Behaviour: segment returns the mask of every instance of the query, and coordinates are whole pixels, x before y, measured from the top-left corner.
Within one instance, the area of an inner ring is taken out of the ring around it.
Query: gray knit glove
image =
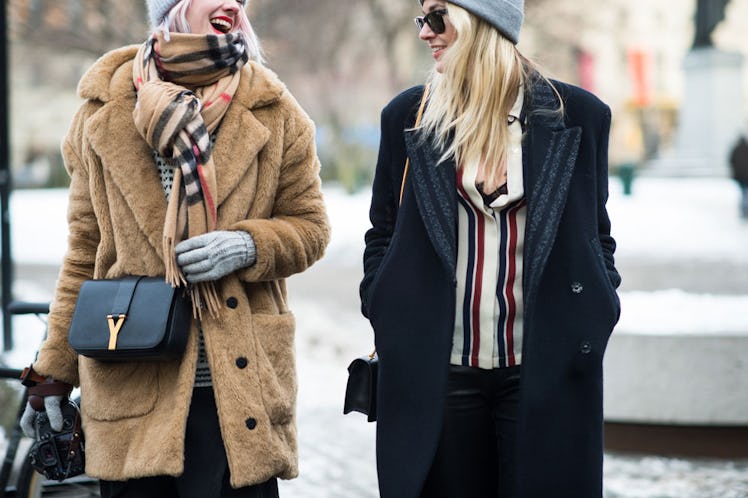
[[[61,402],[68,397],[60,395],[60,396],[53,395],[43,397],[44,407],[52,429],[57,432],[61,431],[63,424],[63,417],[61,409]],[[21,418],[20,424],[23,431],[26,436],[32,438],[36,438],[34,423],[38,411],[31,407],[31,402],[28,402]]]
[[[205,234],[190,238],[179,243],[175,248],[178,264],[188,282],[193,283],[216,280],[241,268],[249,267],[256,262],[256,249],[254,241],[249,233],[242,231],[214,231]]]

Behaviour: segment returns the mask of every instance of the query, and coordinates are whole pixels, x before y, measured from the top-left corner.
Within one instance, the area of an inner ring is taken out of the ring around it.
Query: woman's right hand
[[[66,402],[68,396],[60,395],[51,395],[43,398],[43,406],[41,410],[34,409],[31,399],[27,404],[20,421],[21,428],[26,436],[32,438],[36,438],[36,431],[34,422],[39,411],[45,411],[50,422],[50,426],[54,431],[58,432],[62,430],[63,422],[63,417],[61,407],[63,402]]]
[[[21,427],[25,435],[32,438],[36,438],[35,420],[38,412],[46,411],[52,429],[57,432],[61,431],[63,426],[62,403],[66,401],[74,387],[70,384],[43,376],[35,372],[32,365],[24,370],[21,379],[22,384],[28,388],[28,402],[20,421]]]

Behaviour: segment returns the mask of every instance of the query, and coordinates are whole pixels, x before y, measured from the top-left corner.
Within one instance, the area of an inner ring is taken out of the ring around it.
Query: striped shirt
[[[523,310],[522,278],[523,266],[522,258],[526,215],[526,205],[524,196],[521,146],[522,130],[520,119],[524,94],[520,91],[509,117],[509,145],[507,155],[507,183],[496,195],[486,198],[477,185],[478,163],[466,164],[457,172],[458,205],[457,298],[451,364],[488,369],[519,365],[521,361]]]

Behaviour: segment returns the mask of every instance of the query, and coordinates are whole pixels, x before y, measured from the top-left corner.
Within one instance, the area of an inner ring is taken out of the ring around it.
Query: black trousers
[[[277,480],[274,478],[258,485],[235,489],[230,486],[228,465],[220,431],[212,387],[194,388],[186,429],[184,473],[180,477],[162,476],[149,477],[122,481],[100,481],[101,498],[279,498]]]
[[[516,440],[520,370],[520,366],[489,370],[460,366],[450,366],[444,424],[436,454],[420,498],[516,498]]]

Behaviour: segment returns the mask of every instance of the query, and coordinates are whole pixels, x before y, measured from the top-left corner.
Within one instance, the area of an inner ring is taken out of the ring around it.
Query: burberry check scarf
[[[136,56],[133,71],[133,79],[137,95],[137,103],[133,112],[135,125],[145,140],[162,157],[174,165],[174,188],[168,204],[163,233],[163,248],[167,282],[176,287],[188,284],[176,262],[175,247],[182,240],[215,230],[217,217],[216,206],[216,172],[212,157],[210,134],[218,127],[239,85],[240,69],[249,60],[243,37],[237,33],[222,35],[201,35],[178,33],[170,33],[170,41],[165,41],[163,34],[158,31],[141,47]],[[215,317],[220,305],[214,282],[202,282],[190,287],[194,315],[199,318],[205,308]]]

